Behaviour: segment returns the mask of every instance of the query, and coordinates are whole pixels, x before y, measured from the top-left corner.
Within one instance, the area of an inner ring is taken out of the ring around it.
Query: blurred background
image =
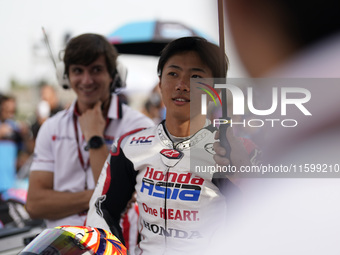
[[[74,100],[75,96],[71,90],[65,90],[57,83],[56,70],[50,55],[52,54],[56,62],[62,61],[59,56],[70,38],[85,33],[97,33],[107,37],[110,42],[116,45],[120,53],[119,60],[127,69],[127,86],[119,93],[130,106],[142,112],[158,122],[164,115],[164,109],[157,88],[158,79],[156,70],[160,50],[167,42],[179,37],[193,35],[202,36],[214,43],[219,44],[217,0],[96,0],[0,0],[0,177],[0,254],[15,254],[24,244],[23,239],[28,241],[40,231],[41,222],[32,221],[24,209],[27,193],[29,169],[31,162],[37,133],[41,125],[48,117],[65,108]],[[225,48],[230,62],[229,77],[243,77],[244,73],[233,47],[228,30],[226,23]],[[50,54],[46,44],[42,28],[45,30],[51,50]]]
[[[1,33],[0,48],[0,94],[8,93],[15,94],[17,101],[17,118],[27,120],[32,118],[39,101],[39,86],[45,83],[55,86],[62,104],[68,104],[72,98],[72,92],[62,90],[57,84],[54,66],[49,56],[42,32],[43,26],[48,36],[53,54],[57,58],[60,51],[64,49],[65,44],[70,37],[89,32],[102,34],[107,37],[126,24],[133,22],[144,22],[157,20],[167,22],[179,22],[185,26],[198,31],[209,40],[218,44],[219,37],[218,30],[217,1],[207,0],[142,0],[127,0],[123,1],[113,0],[100,0],[96,1],[86,0],[64,0],[54,1],[32,0],[0,0],[0,29]],[[128,69],[128,73],[126,93],[131,97],[135,95],[149,93],[152,87],[157,83],[156,68],[158,57],[154,56],[146,56],[121,54],[121,59]],[[226,51],[230,59],[231,65],[229,76],[238,77],[242,74],[242,70],[232,48],[232,43],[226,33]],[[139,108],[140,104],[134,105],[134,100],[130,100],[133,107]]]

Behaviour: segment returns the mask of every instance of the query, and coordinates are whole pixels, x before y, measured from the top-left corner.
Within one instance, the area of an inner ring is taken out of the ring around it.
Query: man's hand
[[[237,168],[238,169],[242,166],[244,166],[251,165],[250,158],[244,146],[240,140],[240,139],[234,136],[233,131],[231,127],[228,127],[227,130],[226,134],[231,148],[230,157],[229,159],[225,157],[226,153],[226,149],[222,147],[219,141],[215,142],[214,145],[214,149],[216,154],[214,155],[214,159],[217,164],[222,166],[231,164]],[[219,131],[215,134],[215,139],[219,139]]]
[[[91,110],[90,108],[79,117],[79,121],[81,129],[86,141],[87,141],[93,136],[103,136],[106,124],[106,120],[104,119],[101,107],[102,103],[101,101],[98,101]]]
[[[102,107],[101,109],[102,102],[98,101],[91,110],[90,108],[79,117],[79,121],[81,129],[87,143],[91,137],[96,136],[104,137],[104,133],[106,125],[106,121],[103,116]],[[90,155],[90,163],[95,183],[97,182],[101,171],[107,157],[109,153],[107,146],[105,145],[100,148],[96,149],[89,149]]]

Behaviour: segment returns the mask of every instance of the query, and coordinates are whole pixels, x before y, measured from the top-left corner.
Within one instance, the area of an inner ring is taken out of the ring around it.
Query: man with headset
[[[65,70],[63,74],[64,78],[63,88],[71,87],[77,95],[75,102],[67,109],[60,112],[46,121],[39,131],[36,143],[30,177],[26,208],[32,218],[42,218],[46,220],[47,228],[61,225],[83,225],[87,213],[89,201],[103,165],[108,155],[110,146],[114,139],[131,130],[143,127],[149,127],[154,124],[149,118],[121,103],[117,95],[113,93],[116,88],[122,86],[122,82],[117,71],[117,51],[103,36],[95,34],[83,34],[72,39],[67,45],[64,57]]]

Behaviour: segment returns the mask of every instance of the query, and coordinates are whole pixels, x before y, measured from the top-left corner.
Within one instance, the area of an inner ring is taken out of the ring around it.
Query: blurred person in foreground
[[[319,1],[298,1],[284,0],[280,1],[262,0],[225,0],[225,11],[234,41],[240,57],[249,74],[253,77],[284,81],[289,78],[291,83],[296,80],[312,93],[308,108],[313,116],[297,118],[299,125],[293,128],[275,128],[271,130],[270,143],[264,151],[265,162],[275,165],[291,165],[303,170],[304,175],[296,177],[296,175],[277,175],[278,178],[248,180],[248,198],[243,208],[230,218],[230,227],[219,240],[219,252],[229,254],[339,254],[340,250],[338,243],[340,224],[339,216],[340,184],[339,174],[340,154],[340,102],[338,98],[340,91],[340,17],[338,13],[338,1],[331,0]],[[216,152],[223,156],[216,145]],[[319,165],[324,167],[321,169],[314,169]]]
[[[222,195],[221,189],[226,188],[228,192],[234,192],[238,188],[226,177],[223,182],[215,182],[213,172],[207,171],[197,171],[192,164],[199,162],[205,166],[214,164],[213,151],[207,148],[215,141],[214,137],[216,130],[204,115],[200,114],[197,102],[193,103],[194,96],[200,98],[199,89],[190,83],[192,78],[226,77],[227,67],[226,57],[221,55],[218,47],[202,38],[196,37],[184,37],[173,41],[167,45],[161,54],[158,65],[159,86],[163,101],[167,109],[165,120],[155,127],[124,135],[112,146],[111,153],[104,166],[97,186],[90,203],[90,209],[87,221],[88,225],[108,229],[123,241],[119,225],[120,216],[134,191],[137,193],[137,199],[140,215],[138,228],[141,240],[136,249],[136,254],[200,254],[210,250],[210,242],[213,238],[217,228],[223,224],[228,216],[229,204],[226,198],[229,194]],[[250,157],[244,146],[232,133],[231,128],[228,137],[232,150],[231,159],[235,165],[250,164]],[[220,65],[225,62],[225,71]]]
[[[64,76],[69,84],[64,87],[70,86],[76,94],[76,99],[69,108],[59,112],[44,122],[39,131],[36,143],[33,162],[31,168],[26,208],[32,218],[42,218],[46,220],[47,228],[61,225],[83,225],[85,220],[91,196],[103,165],[108,155],[113,140],[130,130],[143,127],[149,127],[153,125],[152,121],[140,113],[121,103],[114,91],[123,83],[117,70],[117,51],[103,36],[96,34],[82,34],[70,40],[66,47],[63,60],[65,65]]]

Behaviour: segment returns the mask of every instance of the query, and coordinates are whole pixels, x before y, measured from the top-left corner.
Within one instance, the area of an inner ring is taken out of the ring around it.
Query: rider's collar
[[[161,141],[166,147],[178,149],[178,150],[182,151],[196,145],[196,144],[202,140],[207,136],[212,134],[212,133],[216,130],[211,128],[211,122],[208,120],[206,120],[205,126],[193,135],[187,139],[182,140],[184,141],[178,142],[175,146],[171,139],[169,134],[165,126],[165,121],[163,121],[158,125],[157,130],[158,135]]]

